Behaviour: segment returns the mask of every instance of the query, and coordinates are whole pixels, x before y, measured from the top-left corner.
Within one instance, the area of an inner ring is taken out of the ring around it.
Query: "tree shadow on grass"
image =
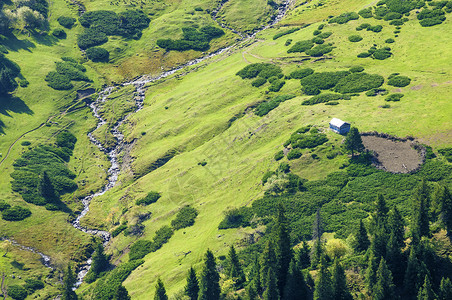
[[[57,44],[58,40],[55,36],[44,33],[33,32],[32,35],[35,41],[40,44],[48,46],[52,46]]]
[[[14,34],[10,33],[4,36],[5,37],[2,44],[9,50],[12,51],[25,50],[29,52],[31,52],[31,48],[36,48],[35,44],[27,39],[18,39]]]
[[[7,95],[5,96],[0,96],[0,114],[4,115],[5,116],[12,117],[10,113],[10,112],[17,113],[25,113],[29,115],[33,115],[34,114],[32,110],[28,107],[24,101],[19,98],[14,96]],[[0,134],[4,134],[5,123],[1,120],[0,121]]]

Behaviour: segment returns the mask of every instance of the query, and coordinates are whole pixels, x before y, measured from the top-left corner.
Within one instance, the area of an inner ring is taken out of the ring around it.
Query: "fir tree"
[[[314,243],[313,247],[311,251],[311,260],[310,258],[312,268],[317,268],[317,267],[320,262],[322,255],[323,257],[324,251],[323,246],[320,240],[315,240]]]
[[[303,269],[307,268],[311,265],[310,258],[310,252],[309,245],[303,240],[301,249],[300,247],[297,254],[297,260],[298,268]]]
[[[438,201],[440,206],[440,218],[446,227],[448,234],[448,235],[452,235],[452,196],[448,188],[444,186],[442,186]]]
[[[55,201],[57,197],[55,189],[46,171],[44,171],[40,177],[40,180],[38,186],[38,190],[41,196],[48,202],[53,202]]]
[[[234,284],[237,289],[242,288],[246,280],[241,264],[240,264],[238,256],[235,250],[234,246],[231,246],[228,255],[228,260],[226,272],[227,276],[234,281]]]
[[[284,212],[284,208],[281,206],[279,206],[278,211],[278,215],[276,224],[277,230],[277,237],[276,241],[277,243],[276,252],[277,266],[276,273],[278,285],[279,293],[281,296],[286,282],[286,279],[290,264],[293,255],[291,245],[290,238],[286,223],[287,223]]]
[[[269,268],[267,272],[266,281],[267,283],[266,288],[263,295],[263,299],[266,300],[278,300],[280,299],[279,294],[277,283],[277,279],[274,270],[273,272],[273,268]]]
[[[251,288],[255,291],[256,295],[261,295],[263,291],[261,277],[261,272],[260,274],[261,267],[259,262],[258,255],[256,255],[254,261],[251,271],[249,275],[249,288]]]
[[[429,236],[430,231],[429,230],[429,207],[430,203],[429,190],[425,180],[423,180],[416,190],[414,194],[413,201],[413,209],[412,218],[413,222],[412,229],[413,235],[417,235],[420,237],[425,236]]]
[[[95,247],[96,248],[93,254],[91,267],[87,275],[86,276],[86,280],[88,283],[92,282],[97,279],[98,275],[108,267],[108,260],[104,252],[104,248],[102,244],[103,243],[97,243]]]
[[[323,226],[321,217],[320,213],[320,209],[317,209],[315,217],[313,224],[312,237],[313,240],[319,240],[319,242],[321,238],[323,233]]]
[[[405,294],[410,295],[415,295],[415,293],[418,289],[419,288],[418,283],[418,275],[420,272],[420,265],[414,247],[411,247],[408,261],[407,266],[404,277],[404,286]]]
[[[376,258],[386,257],[386,250],[387,246],[388,236],[384,227],[385,226],[380,225],[375,229],[374,236],[371,243],[371,249]]]
[[[185,287],[184,294],[191,300],[197,300],[198,298],[199,288],[199,284],[198,279],[196,275],[196,273],[193,267],[191,267],[188,273],[187,278],[187,283]]]
[[[117,288],[114,295],[113,300],[130,300],[131,298],[127,290],[121,283]]]
[[[388,211],[389,211],[387,207],[386,202],[383,196],[384,195],[378,194],[377,196],[376,207],[376,211],[373,217],[374,221],[374,227],[377,228],[385,228],[385,230],[387,225]]]
[[[218,300],[220,295],[219,275],[216,269],[216,263],[215,258],[213,254],[210,250],[207,250],[204,260],[204,266],[201,274],[199,295],[197,300]]]
[[[366,274],[365,279],[367,288],[369,292],[369,293],[373,293],[375,284],[376,284],[377,280],[378,260],[377,256],[376,258],[374,254],[371,250],[368,262],[368,267],[366,271]]]
[[[452,299],[452,284],[450,279],[448,278],[444,278],[444,276],[441,280],[438,296],[438,300],[448,300]]]
[[[356,245],[355,249],[357,252],[366,251],[368,248],[370,244],[367,231],[361,219],[360,221],[359,228],[357,233],[356,236]]]
[[[405,246],[404,237],[404,231],[405,233],[404,225],[404,221],[397,208],[398,207],[395,207],[390,211],[388,219],[389,231],[394,234],[395,242],[397,244],[398,248],[402,248]]]
[[[425,277],[423,286],[419,289],[419,292],[417,298],[419,300],[435,300],[437,299],[435,294],[433,290],[429,279],[427,275]]]
[[[62,300],[77,300],[78,298],[76,294],[72,289],[74,286],[76,282],[76,278],[72,269],[70,265],[68,265],[67,270],[64,274]]]
[[[252,284],[248,285],[248,286],[246,290],[248,298],[248,300],[255,300],[260,299],[257,297],[259,297],[257,292]]]
[[[155,293],[154,300],[168,300],[167,293],[166,295],[166,290],[162,281],[160,278],[158,278],[156,286],[156,291]]]
[[[404,263],[404,257],[399,246],[399,242],[397,241],[396,234],[392,231],[387,245],[386,258],[388,266],[392,273],[394,278],[394,283],[397,285],[401,285],[403,282],[403,277],[405,268]]]
[[[332,271],[332,283],[333,299],[338,300],[349,300],[353,299],[348,289],[345,273],[341,265],[338,260],[339,259],[335,259]]]
[[[382,258],[380,261],[379,267],[377,273],[377,281],[375,285],[373,291],[373,300],[378,300],[395,299],[395,288],[393,282],[392,275],[390,271],[387,267],[385,260]]]
[[[322,257],[320,261],[320,268],[317,277],[315,285],[314,298],[314,300],[332,300],[334,299],[333,295],[332,286],[331,275],[327,268],[326,263],[324,257]]]
[[[362,139],[358,129],[354,127],[352,127],[346,136],[344,143],[345,148],[351,152],[353,158],[355,151],[360,152],[364,150],[365,149],[363,143],[362,144]]]
[[[307,286],[303,275],[301,271],[297,266],[297,263],[292,259],[290,266],[284,290],[282,299],[287,300],[299,300],[308,299],[307,290]]]
[[[277,263],[276,255],[274,249],[273,243],[270,239],[267,243],[262,256],[261,270],[260,273],[262,277],[261,280],[263,288],[264,287],[268,286],[267,278],[268,276],[268,271],[270,268],[274,270],[276,269]]]

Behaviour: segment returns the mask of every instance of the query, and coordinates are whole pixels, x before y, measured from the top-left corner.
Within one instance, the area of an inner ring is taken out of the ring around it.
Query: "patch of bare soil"
[[[422,85],[417,85],[410,88],[412,90],[420,90],[422,87]]]
[[[419,152],[413,148],[413,143],[410,141],[399,141],[376,136],[372,136],[362,136],[363,143],[366,149],[374,153],[376,165],[387,171],[394,173],[408,173],[417,169],[422,163],[422,158]]]

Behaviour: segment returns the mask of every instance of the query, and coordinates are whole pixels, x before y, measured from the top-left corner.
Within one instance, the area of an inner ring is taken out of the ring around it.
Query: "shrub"
[[[278,33],[273,36],[273,40],[275,40],[285,35],[287,35],[297,31],[301,29],[298,27],[296,28],[294,28],[286,30],[282,32]]]
[[[388,39],[387,40],[386,38],[385,43],[393,43],[396,41],[394,39],[390,38]]]
[[[268,179],[274,175],[275,175],[275,172],[271,171],[267,171],[266,174],[265,172],[262,178],[262,185],[266,185],[265,184],[268,180]]]
[[[444,156],[448,162],[452,162],[452,148],[444,148],[442,149],[438,149],[438,152]],[[1,207],[0,209],[1,211]]]
[[[393,20],[388,24],[395,26],[400,26],[404,25],[404,21],[402,20]]]
[[[0,211],[2,211],[6,209],[9,209],[11,206],[9,204],[4,201],[1,201],[0,199]]]
[[[382,88],[376,88],[372,89],[367,92],[366,91],[366,96],[372,97],[373,96],[382,95],[386,95],[388,93],[386,89]]]
[[[402,14],[401,14],[397,12],[390,12],[388,13],[384,16],[384,20],[386,21],[397,20],[395,19],[400,19],[402,18]]]
[[[26,79],[23,79],[19,80],[19,83],[20,87],[25,88],[29,85],[29,83]]]
[[[334,106],[339,104],[339,102],[337,101],[331,101],[324,104],[326,105],[330,105]]]
[[[374,26],[370,26],[369,28],[368,26],[366,30],[368,31],[372,31],[377,33],[382,31],[383,27],[384,26],[378,25]]]
[[[385,100],[386,101],[394,101],[392,102],[400,101],[400,99],[405,95],[400,93],[394,93],[396,94],[391,94],[386,97]]]
[[[279,151],[274,155],[274,159],[277,161],[278,161],[284,158],[284,152],[281,150]],[[1,202],[0,204],[0,211],[1,209]]]
[[[292,42],[292,39],[287,39],[285,43],[285,46],[289,46]]]
[[[313,31],[313,35],[316,36],[320,34],[321,32],[322,31],[318,29]]]
[[[323,44],[324,42],[325,41],[321,38],[319,37],[315,37],[311,40],[316,44]]]
[[[253,212],[251,208],[247,207],[242,207],[240,208],[236,208],[229,210],[225,212],[225,217],[220,223],[218,227],[220,229],[227,229],[232,228],[245,227],[250,225],[251,218],[253,217]]]
[[[371,56],[372,54],[369,52],[364,52],[360,53],[356,56],[359,58],[366,58]]]
[[[89,81],[89,78],[83,73],[86,71],[85,67],[84,67],[80,64],[67,61],[62,61],[64,62],[57,62],[56,65],[56,71],[60,74],[67,76],[70,80],[74,80]]]
[[[44,283],[40,280],[32,278],[26,278],[25,281],[24,287],[28,292],[30,294],[37,290],[45,288],[44,287]]]
[[[243,79],[248,79],[257,77],[261,77],[267,79],[273,76],[277,76],[278,78],[282,77],[282,70],[280,67],[273,64],[265,63],[256,63],[247,66],[243,68],[243,69],[236,73],[236,75],[241,77]]]
[[[51,71],[46,76],[45,81],[47,81],[49,86],[57,90],[68,90],[73,88],[73,86],[68,76],[61,74],[57,72]]]
[[[287,155],[287,158],[290,160],[296,159],[302,156],[302,154],[300,150],[298,149],[293,149],[289,151]]]
[[[143,198],[136,201],[136,204],[139,205],[143,204],[144,205],[148,205],[156,202],[161,196],[158,192],[152,191],[151,191]]]
[[[329,45],[327,45],[321,44],[323,45],[318,45],[310,49],[305,51],[306,54],[314,57],[318,57],[328,53],[332,51],[333,49],[333,47]]]
[[[151,252],[152,241],[142,240],[137,240],[130,248],[129,257],[129,261],[130,261],[143,258],[146,255]]]
[[[354,66],[352,67],[348,70],[352,73],[357,73],[362,72],[364,71],[364,67],[360,66]]]
[[[358,26],[356,28],[357,31],[362,31],[360,30],[366,29],[372,26],[368,23],[364,23],[362,24],[361,24]]]
[[[112,237],[116,237],[118,235],[127,228],[127,225],[123,224],[119,226],[114,229],[111,233]]]
[[[313,44],[312,40],[303,40],[305,41],[300,41],[296,43],[290,48],[287,51],[287,53],[302,52],[304,52],[310,49],[314,46],[314,42]]]
[[[12,285],[8,287],[7,292],[8,296],[16,300],[24,300],[27,296],[28,295],[26,289],[23,287],[19,285]]]
[[[354,73],[347,76],[343,78],[339,81],[335,87],[335,91],[341,93],[358,93],[379,87],[383,84],[384,80],[382,76],[375,74],[369,74],[362,72],[360,73]]]
[[[51,203],[47,203],[46,205],[45,203],[45,208],[50,211],[55,211],[59,210],[59,207],[56,205]]]
[[[409,77],[405,76],[394,76],[388,80],[388,85],[394,86],[397,87],[404,87],[410,84],[411,80]]]
[[[9,52],[5,46],[4,45],[0,45],[0,53],[4,54],[8,54]]]
[[[328,21],[330,23],[344,24],[352,20],[356,20],[359,19],[359,15],[355,12],[346,12],[348,13],[344,13],[339,16],[333,18]]]
[[[279,106],[280,103],[293,98],[296,96],[290,95],[280,95],[275,97],[269,101],[263,102],[258,105],[255,110],[255,114],[259,116],[263,116],[267,114],[272,110]]]
[[[432,18],[428,18],[420,20],[420,22],[419,22],[422,27],[429,27],[441,24],[445,19],[444,15],[443,17]]]
[[[31,145],[31,142],[29,141],[24,141],[20,144],[23,146],[27,146]]]
[[[377,49],[372,55],[375,59],[382,60],[389,58],[392,54],[389,50],[385,49]]]
[[[84,13],[79,19],[80,24],[85,27],[90,28],[95,28],[104,33],[108,35],[112,35],[116,34],[120,25],[120,20],[118,16],[115,12],[111,11],[103,10],[96,11],[92,11]]]
[[[314,70],[310,68],[304,68],[302,69],[298,69],[290,73],[289,77],[293,79],[300,79],[310,75],[314,73]]]
[[[385,104],[380,107],[386,109],[392,107],[388,104]]]
[[[59,16],[57,20],[60,25],[70,30],[75,23],[76,19],[71,17],[63,16]]]
[[[66,38],[66,33],[63,29],[59,28],[57,28],[53,30],[52,35],[60,39]]]
[[[267,82],[267,79],[260,77],[259,77],[252,82],[252,86],[256,87],[260,87],[261,86]]]
[[[331,101],[343,99],[343,95],[340,94],[327,93],[323,94],[317,95],[309,99],[302,102],[302,105],[314,105],[320,103],[325,103]]]
[[[165,225],[156,231],[155,236],[154,236],[151,248],[152,248],[152,252],[154,252],[161,248],[171,237],[174,233],[171,227]]]
[[[176,230],[188,227],[193,225],[198,214],[198,212],[196,209],[189,206],[184,206],[177,214],[175,219],[171,221],[171,225],[174,230]]]
[[[24,219],[30,216],[31,215],[31,211],[27,208],[26,208],[19,206],[13,206],[11,207],[3,210],[2,213],[2,217],[4,220],[11,221],[19,221]]]
[[[323,32],[318,35],[316,36],[323,39],[325,39],[331,36],[332,34],[332,32]]]
[[[385,6],[379,6],[375,8],[374,12],[374,16],[376,19],[380,19],[385,18],[383,17],[391,11]]]
[[[301,79],[300,81],[302,86],[305,87],[309,86],[318,88],[320,90],[324,90],[333,88],[339,81],[341,79],[349,75],[351,73],[347,71],[338,71],[336,72],[324,72],[314,73]]]
[[[297,148],[301,149],[310,148],[314,148],[328,141],[328,139],[325,134],[314,131],[316,130],[311,130],[311,132],[303,134],[299,133],[296,132],[292,134],[288,142],[291,144],[294,149]]]
[[[108,40],[108,38],[106,34],[98,29],[99,28],[88,28],[83,31],[77,38],[77,43],[79,47],[83,50],[106,43]]]
[[[86,54],[88,58],[94,62],[108,62],[109,58],[109,53],[106,49],[98,47],[91,47],[86,50]]]
[[[285,81],[284,80],[280,80],[276,79],[278,80],[274,80],[269,87],[269,91],[273,92],[277,92],[285,85]]]
[[[363,18],[371,18],[373,17],[372,8],[370,7],[368,8],[366,8],[359,11],[358,14]]]
[[[351,42],[358,42],[362,40],[363,38],[359,35],[352,35],[348,37],[348,40]]]
[[[184,39],[179,40],[165,39],[157,40],[157,45],[167,51],[173,50],[182,51],[190,50],[191,49],[199,51],[205,51],[209,49],[209,42],[214,38],[216,38],[224,34],[223,30],[219,28],[211,26],[206,26],[197,30],[196,28],[186,27],[182,28]]]
[[[56,144],[58,147],[67,148],[73,150],[77,141],[77,139],[73,134],[66,130],[61,132],[56,136]]]
[[[315,86],[303,86],[302,89],[303,93],[307,95],[317,95],[321,93],[321,92],[319,88]]]

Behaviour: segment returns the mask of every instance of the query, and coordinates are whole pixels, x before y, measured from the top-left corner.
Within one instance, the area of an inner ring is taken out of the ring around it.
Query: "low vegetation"
[[[221,37],[225,33],[222,29],[212,26],[205,26],[198,29],[190,27],[183,27],[182,30],[184,38],[179,40],[167,39],[161,39],[157,40],[157,45],[167,51],[175,50],[178,51],[185,51],[190,50],[205,51],[210,48],[210,41],[215,38]]]

